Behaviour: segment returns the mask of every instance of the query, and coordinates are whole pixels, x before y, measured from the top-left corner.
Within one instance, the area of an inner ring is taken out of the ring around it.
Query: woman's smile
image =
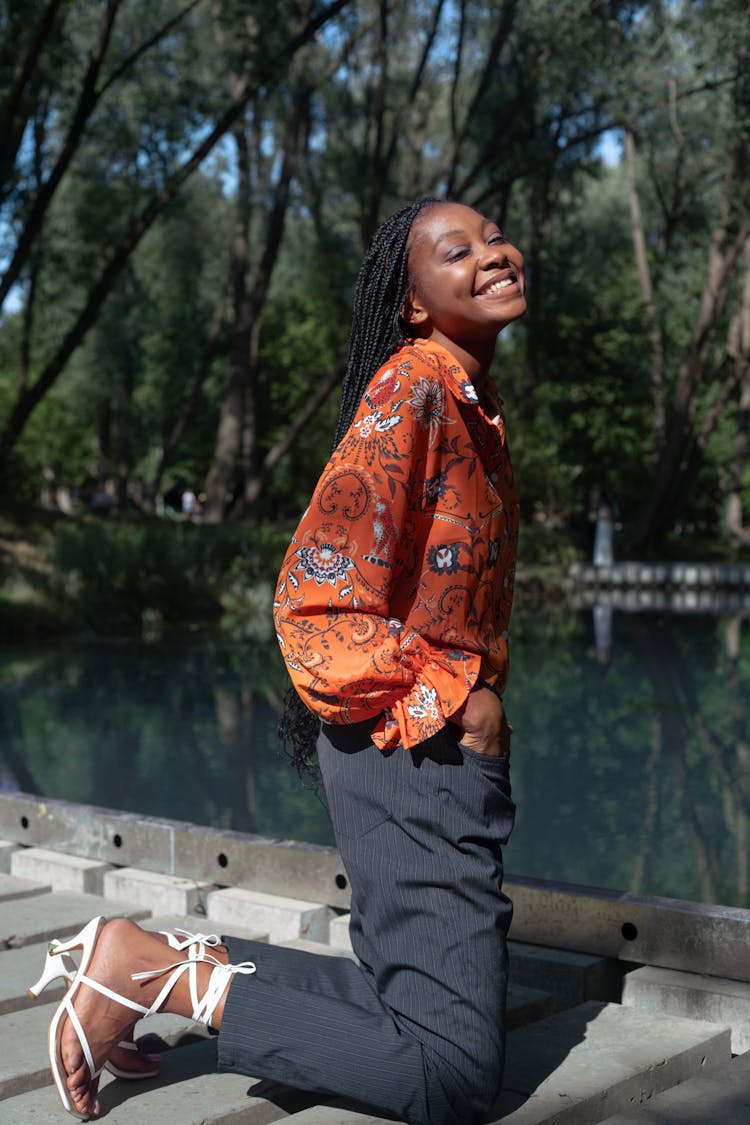
[[[476,297],[481,298],[494,297],[502,295],[507,297],[520,295],[521,290],[515,272],[506,270],[485,282],[475,294]]]

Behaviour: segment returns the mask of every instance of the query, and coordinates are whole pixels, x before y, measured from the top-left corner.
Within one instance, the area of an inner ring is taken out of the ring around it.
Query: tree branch
[[[124,73],[136,63],[138,59],[161,40],[202,2],[202,0],[192,0],[169,20],[149,38],[145,40],[142,44],[122,60],[100,87],[97,93],[97,98],[100,99],[114,83],[120,79]]]
[[[41,18],[35,35],[21,64],[17,66],[13,83],[9,92],[0,127],[0,185],[5,185],[8,175],[14,164],[30,113],[21,111],[23,100],[37,61],[45,42],[57,29],[57,16],[63,0],[50,0]]]
[[[321,407],[338,383],[342,380],[347,364],[343,362],[329,372],[318,385],[315,391],[281,438],[268,450],[255,477],[249,481],[244,492],[230,511],[230,518],[236,518],[258,499],[282,457],[291,450],[299,435]]]
[[[76,108],[56,162],[47,180],[39,189],[16,246],[16,250],[0,282],[0,310],[3,305],[9,291],[18,278],[27,258],[34,240],[40,230],[47,209],[81,139],[86,123],[97,103],[96,82],[106,53],[117,12],[123,0],[108,0],[100,25],[97,40],[89,55],[89,63],[81,88]]]
[[[88,300],[60,345],[33,385],[18,395],[0,439],[0,458],[6,458],[15,445],[31,413],[54,383],[96,319],[103,304],[130,256],[146,232],[189,177],[202,162],[233,123],[264,78],[258,77],[252,87],[246,77],[243,94],[229,105],[209,134],[179,168],[169,182],[155,194],[130,226],[90,290]],[[326,21],[348,4],[351,0],[334,0],[289,41],[274,63],[292,55],[312,37]]]

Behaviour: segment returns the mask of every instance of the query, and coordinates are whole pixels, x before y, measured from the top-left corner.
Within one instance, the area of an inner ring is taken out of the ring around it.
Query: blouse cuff
[[[457,650],[433,648],[421,637],[413,633],[401,647],[401,664],[416,671],[416,679],[410,690],[383,712],[372,731],[373,743],[382,750],[390,750],[400,746],[409,750],[443,729],[448,718],[463,705],[479,674],[481,663],[480,655]]]

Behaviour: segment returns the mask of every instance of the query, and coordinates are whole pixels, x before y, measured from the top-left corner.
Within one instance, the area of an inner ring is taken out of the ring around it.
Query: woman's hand
[[[463,746],[478,753],[493,757],[503,757],[509,754],[512,729],[507,719],[502,702],[491,688],[483,685],[476,685],[462,706],[450,717],[450,721],[458,726],[462,733],[460,741]]]

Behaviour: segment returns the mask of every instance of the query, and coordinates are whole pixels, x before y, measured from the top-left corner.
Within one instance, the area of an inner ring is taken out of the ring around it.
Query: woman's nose
[[[510,259],[507,252],[508,247],[504,244],[496,244],[485,247],[481,255],[479,264],[482,269],[501,268],[507,268],[510,264]]]

